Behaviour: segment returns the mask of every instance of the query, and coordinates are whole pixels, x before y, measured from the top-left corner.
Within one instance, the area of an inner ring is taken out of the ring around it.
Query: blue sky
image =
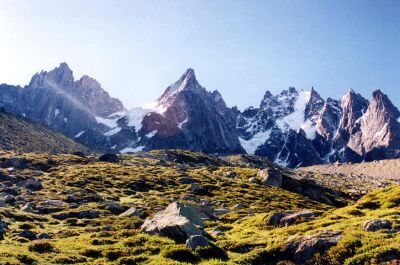
[[[34,73],[43,69],[51,69],[65,60],[74,71],[76,79],[85,73],[96,78],[111,95],[120,98],[128,108],[138,104],[153,101],[189,67],[194,68],[199,82],[209,90],[219,90],[229,106],[238,105],[241,110],[250,105],[258,105],[266,90],[276,93],[291,86],[302,89],[310,89],[313,85],[323,97],[341,97],[350,87],[369,98],[372,91],[379,88],[389,95],[400,108],[400,1],[379,0],[373,1],[282,0],[270,1],[167,0],[121,1],[86,1],[0,0],[0,83],[27,84]]]

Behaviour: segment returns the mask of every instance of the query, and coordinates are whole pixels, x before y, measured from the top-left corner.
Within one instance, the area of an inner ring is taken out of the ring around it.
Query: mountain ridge
[[[99,82],[86,75],[75,81],[72,71],[66,63],[61,63],[60,66],[48,72],[44,71],[35,74],[28,85],[23,88],[4,84],[0,86],[0,106],[11,112],[45,124],[67,135],[86,145],[102,150],[125,153],[161,149],[185,149],[213,154],[224,154],[245,153],[258,155],[285,166],[295,167],[337,162],[357,162],[400,157],[400,125],[398,121],[400,113],[387,96],[379,90],[375,91],[370,102],[351,89],[339,100],[328,98],[324,100],[312,86],[310,91],[298,90],[293,87],[274,95],[270,91],[266,92],[258,107],[250,107],[242,111],[227,106],[222,96],[217,90],[210,92],[200,85],[192,68],[188,68],[176,82],[166,88],[160,97],[154,102],[127,110],[119,100],[111,97],[101,86]]]

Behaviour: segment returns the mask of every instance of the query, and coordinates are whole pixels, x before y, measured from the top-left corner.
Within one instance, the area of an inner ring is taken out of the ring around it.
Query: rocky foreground
[[[281,168],[265,160],[249,156],[212,157],[199,153],[171,150],[132,155],[122,155],[84,156],[81,152],[70,155],[53,155],[28,153],[17,156],[10,152],[0,154],[0,240],[0,264],[175,264],[186,263],[209,264],[397,264],[400,259],[400,187],[394,178],[379,181],[355,174],[346,180],[338,173],[316,173],[310,169],[295,171]],[[360,186],[361,181],[351,183],[359,178],[364,178],[366,185]]]

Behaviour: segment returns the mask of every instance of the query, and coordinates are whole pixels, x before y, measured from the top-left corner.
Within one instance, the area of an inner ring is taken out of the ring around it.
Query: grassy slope
[[[283,245],[286,240],[295,236],[314,233],[322,229],[340,229],[345,231],[344,243],[333,249],[328,257],[332,261],[342,263],[341,254],[347,244],[358,245],[353,254],[347,254],[346,263],[352,259],[356,261],[371,260],[390,247],[398,247],[398,243],[392,238],[397,235],[387,235],[383,233],[367,233],[362,231],[361,224],[365,219],[387,216],[391,219],[398,219],[400,187],[396,187],[378,191],[366,197],[356,205],[336,210],[331,207],[278,188],[268,188],[259,184],[248,183],[248,178],[256,175],[258,169],[233,167],[213,161],[209,166],[190,167],[183,169],[174,163],[164,161],[165,153],[154,151],[151,156],[124,156],[124,160],[118,164],[104,163],[68,155],[52,155],[29,154],[25,156],[36,163],[45,163],[50,159],[55,166],[48,172],[35,173],[43,181],[44,189],[30,195],[22,193],[23,197],[28,201],[42,202],[47,199],[66,199],[68,190],[79,191],[82,187],[95,191],[105,199],[120,201],[122,205],[143,208],[150,216],[174,200],[191,193],[188,185],[179,184],[179,178],[189,176],[199,181],[201,185],[208,186],[211,193],[200,198],[219,204],[219,207],[231,207],[238,203],[245,203],[249,208],[234,211],[222,216],[219,221],[205,223],[208,232],[218,225],[224,228],[226,235],[215,239],[214,244],[227,253],[229,260],[220,260],[222,253],[216,248],[208,248],[191,252],[182,244],[177,244],[170,239],[141,233],[138,228],[143,221],[137,218],[119,217],[103,209],[100,203],[93,202],[72,210],[67,203],[63,212],[85,209],[98,210],[102,213],[99,219],[80,219],[59,221],[46,214],[28,214],[18,210],[20,206],[0,208],[0,215],[11,224],[4,240],[0,242],[0,260],[6,264],[34,263],[39,264],[64,264],[68,263],[95,264],[135,264],[140,262],[154,264],[179,264],[179,261],[196,262],[203,264],[218,264],[253,263],[266,253],[271,253]],[[315,221],[286,228],[265,227],[263,220],[267,214],[273,211],[291,210],[308,209],[326,212]],[[54,233],[54,239],[31,242],[19,238],[17,234],[27,227],[36,232]],[[152,187],[149,191],[133,193],[128,187],[129,183],[139,179],[143,180]],[[379,201],[380,208],[376,209],[366,209],[364,201]],[[16,173],[22,176],[31,176],[34,169],[25,169]],[[40,254],[32,248],[41,244],[49,251]],[[227,171],[236,171],[239,176],[236,180],[225,176]],[[201,155],[185,152],[186,156],[192,156],[194,160],[202,160]],[[111,225],[115,230],[104,229]]]
[[[227,236],[229,239],[234,240],[243,244],[260,244],[264,246],[245,255],[242,259],[244,263],[254,261],[265,255],[276,253],[286,245],[288,241],[294,240],[303,235],[308,235],[317,234],[324,230],[340,230],[344,232],[344,236],[340,243],[335,247],[331,248],[326,255],[317,257],[314,263],[325,264],[364,264],[367,262],[374,264],[384,262],[393,255],[398,258],[400,255],[400,232],[391,234],[384,230],[377,232],[365,232],[361,225],[367,220],[380,218],[384,218],[392,220],[395,228],[400,228],[400,186],[393,186],[375,191],[365,196],[354,205],[342,208],[325,214],[321,217],[313,221],[289,227],[281,228],[273,228],[265,226],[265,222],[266,214],[261,214],[250,218],[230,231]]]
[[[23,118],[15,116],[11,114],[0,111],[0,150],[13,150],[21,152],[37,152],[60,153],[70,153],[76,151],[83,151],[87,152],[89,149],[62,134],[51,129]]]

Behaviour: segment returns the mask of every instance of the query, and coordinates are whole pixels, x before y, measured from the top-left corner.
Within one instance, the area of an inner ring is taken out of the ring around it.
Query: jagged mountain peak
[[[161,104],[164,104],[169,101],[180,92],[186,90],[195,90],[201,87],[196,78],[194,70],[192,68],[188,68],[179,79],[179,80],[173,83],[173,84],[166,88],[165,92],[159,97],[157,101]]]
[[[87,75],[85,75],[80,78],[80,79],[76,81],[78,84],[82,85],[83,88],[96,89],[102,89],[101,86],[101,84],[95,79]]]
[[[378,89],[373,92],[372,96],[372,100],[369,108],[376,112],[379,111],[384,112],[384,113],[389,115],[396,119],[400,116],[400,112],[397,107],[393,105],[393,104],[387,96],[387,95],[382,92],[382,91]]]
[[[32,77],[30,82],[28,86],[31,87],[47,87],[56,85],[67,86],[71,85],[74,81],[73,71],[70,68],[67,63],[63,62],[57,67],[56,67],[50,71],[43,71],[43,70],[39,73],[37,73]]]

